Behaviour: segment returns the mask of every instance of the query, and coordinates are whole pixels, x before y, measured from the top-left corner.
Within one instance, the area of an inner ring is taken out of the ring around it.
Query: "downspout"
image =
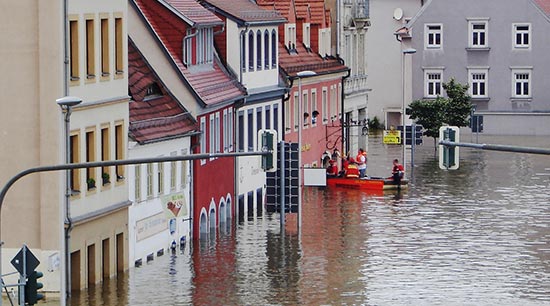
[[[340,53],[340,37],[341,33],[340,24],[340,8],[341,0],[337,0],[336,11],[336,26],[337,30],[336,43],[336,56],[339,57]]]
[[[197,28],[193,27],[190,29],[196,31],[192,34],[186,35],[183,39],[183,52],[182,61],[184,65],[188,66],[189,64],[186,59],[187,59],[187,41],[192,38],[199,34],[198,33]]]
[[[61,292],[61,302],[63,306],[70,296],[71,290],[70,286],[71,282],[71,257],[69,244],[70,242],[70,234],[73,228],[73,224],[70,213],[70,198],[71,194],[70,179],[70,172],[68,169],[65,174],[65,192],[66,192],[64,201],[65,207],[64,233],[65,275],[61,275],[62,280],[61,284],[65,286],[65,290]],[[69,96],[69,86],[68,82],[69,74],[69,56],[68,17],[68,0],[63,0],[63,18],[64,52],[63,75],[63,92],[64,96]],[[70,133],[68,124],[70,108],[68,108],[65,117],[65,133]],[[68,152],[70,144],[66,140],[65,147],[66,152]],[[65,162],[69,164],[69,159],[65,156]],[[67,139],[68,135],[65,135],[65,139]]]
[[[241,31],[239,37],[239,48],[240,52],[239,67],[239,81],[242,85],[243,79],[243,64],[246,64],[244,63],[243,62],[243,55],[244,51],[243,44],[244,39],[243,37],[246,32],[248,32],[249,27],[249,23],[245,23],[245,28],[242,30]]]
[[[341,124],[342,128],[341,137],[342,137],[341,152],[347,152],[345,151],[344,150],[344,142],[345,136],[344,121],[345,113],[344,115],[344,110],[345,84],[345,80],[350,77],[351,73],[351,69],[349,68],[348,68],[346,76],[342,77],[341,84],[342,88],[341,93]],[[343,64],[345,62],[341,59],[340,59]]]

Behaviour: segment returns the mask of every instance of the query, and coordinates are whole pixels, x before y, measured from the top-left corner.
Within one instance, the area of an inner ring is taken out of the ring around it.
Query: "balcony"
[[[346,95],[362,92],[366,92],[368,90],[367,83],[367,76],[368,75],[364,74],[362,75],[358,75],[352,76],[346,79],[344,83],[344,91]]]

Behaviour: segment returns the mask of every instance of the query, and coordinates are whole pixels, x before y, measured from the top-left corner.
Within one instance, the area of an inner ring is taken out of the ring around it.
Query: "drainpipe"
[[[347,152],[345,151],[344,150],[344,141],[345,137],[344,120],[345,115],[344,112],[344,107],[345,87],[345,80],[350,77],[351,73],[351,69],[349,68],[348,68],[346,76],[342,77],[341,84],[342,88],[341,93],[341,122],[342,130],[341,135],[342,139],[341,152]],[[349,144],[349,139],[347,142],[348,146]],[[345,61],[341,60],[342,64],[343,63]]]
[[[65,273],[60,273],[61,275],[60,301],[62,305],[66,305],[68,296],[70,296],[71,288],[68,288],[70,284],[70,260],[71,258],[69,246],[70,238],[70,233],[73,227],[72,220],[70,214],[70,183],[69,170],[65,174],[66,192],[64,202],[64,220],[63,224],[64,230],[64,245],[65,259],[61,266],[65,268]],[[69,79],[69,55],[68,18],[68,0],[63,0],[63,50],[63,96],[69,96]],[[70,108],[67,108],[67,112],[65,115],[65,133],[70,133],[68,125],[68,119],[70,115]],[[65,155],[65,162],[68,163],[69,159]],[[68,146],[64,149],[68,152]],[[66,147],[71,144],[65,143]],[[66,134],[64,138],[68,138]]]
[[[188,40],[194,37],[199,34],[198,33],[197,28],[193,27],[190,29],[196,31],[192,34],[186,35],[183,39],[183,50],[182,62],[187,66],[188,66],[187,59],[186,61],[187,54],[186,52],[187,48],[186,48]]]
[[[239,81],[242,85],[243,81],[243,64],[244,64],[246,65],[247,64],[243,63],[243,55],[244,51],[245,51],[243,47],[244,37],[243,37],[248,30],[249,28],[249,24],[247,23],[245,23],[245,28],[242,30],[241,31],[239,37],[239,48],[240,52],[239,66]]]
[[[340,37],[341,33],[340,24],[340,10],[341,0],[337,0],[336,9],[336,26],[337,30],[336,43],[336,56],[339,57],[340,53]]]

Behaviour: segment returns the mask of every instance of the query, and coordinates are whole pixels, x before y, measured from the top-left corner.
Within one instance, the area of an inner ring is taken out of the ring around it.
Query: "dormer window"
[[[286,48],[291,51],[295,51],[296,49],[296,25],[294,24],[286,24],[285,27],[285,40]]]
[[[160,87],[156,82],[154,82],[149,85],[146,90],[146,94],[144,98],[144,100],[147,100],[155,98],[161,96],[162,94]]]
[[[303,42],[304,46],[308,49],[311,47],[310,38],[310,24],[308,23],[304,23],[303,26]]]
[[[213,53],[213,28],[189,29],[183,43],[184,55],[184,59],[186,66],[212,65],[214,56]]]

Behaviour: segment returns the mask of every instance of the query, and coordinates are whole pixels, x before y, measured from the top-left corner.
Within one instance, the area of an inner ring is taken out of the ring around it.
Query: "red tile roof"
[[[295,19],[290,16],[292,3],[288,0],[256,0],[256,2],[259,6],[264,8],[266,9],[275,10],[279,12],[289,20],[293,20]]]
[[[327,11],[330,15],[330,9],[325,9],[325,5],[323,0],[294,0],[297,7],[308,7],[311,15],[311,19],[310,24],[319,24],[323,28],[330,27],[329,20],[325,19]],[[300,10],[297,11],[300,12]],[[304,16],[299,16],[302,17]]]
[[[172,11],[163,6],[157,0],[133,0],[142,15],[152,30],[156,35],[181,74],[182,74],[198,97],[200,102],[207,106],[234,100],[243,97],[246,93],[244,87],[238,82],[236,78],[230,75],[221,64],[216,56],[211,69],[188,69],[182,59],[182,43],[189,25],[186,21]],[[177,2],[194,2],[194,0],[177,0]],[[201,6],[200,6],[201,10],[208,11]]]
[[[546,15],[550,16],[550,0],[534,0],[534,1],[541,9],[542,10],[546,13]]]
[[[284,23],[286,20],[278,11],[265,9],[254,3],[249,0],[202,0],[201,2],[205,4],[205,6],[212,6],[233,17],[233,19],[237,19],[241,21],[253,23],[256,22],[275,22]]]
[[[347,71],[350,69],[341,63],[337,58],[322,58],[317,54],[312,52],[308,52],[301,43],[296,46],[297,54],[289,54],[284,45],[285,44],[279,43],[279,63],[280,67],[286,75],[292,77],[296,76],[298,72],[307,70],[316,72],[318,74],[327,74]]]
[[[129,133],[131,138],[139,143],[147,143],[169,138],[178,137],[198,129],[196,122],[183,106],[168,93],[164,85],[156,76],[141,54],[139,52],[133,42],[134,41],[128,40],[128,66],[129,76],[128,81],[130,94],[134,100],[129,103]],[[156,83],[162,94],[155,98],[145,100],[147,91],[152,83]]]
[[[216,15],[209,11],[204,9],[200,4],[195,1],[183,0],[161,0],[158,2],[168,4],[179,12],[187,19],[192,22],[192,26],[198,25],[211,24],[221,24],[222,22]]]

